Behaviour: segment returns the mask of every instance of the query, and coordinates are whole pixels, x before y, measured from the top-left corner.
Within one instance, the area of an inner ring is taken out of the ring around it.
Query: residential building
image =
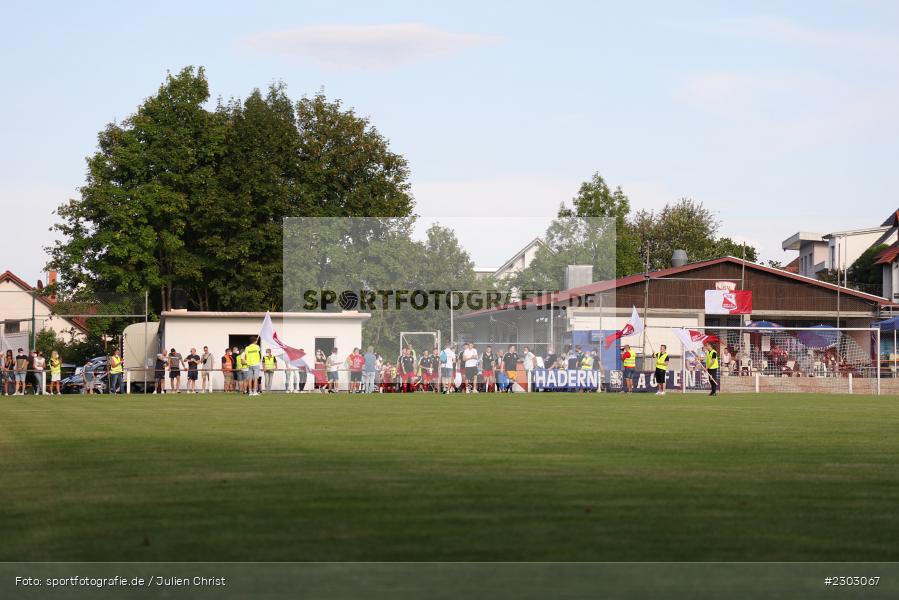
[[[87,332],[84,322],[79,319],[59,317],[53,314],[56,303],[55,298],[40,293],[44,283],[40,282],[34,287],[8,270],[0,275],[0,348],[4,353],[7,349],[30,348],[32,332],[38,333],[44,329],[50,329],[67,342],[76,339],[82,339]],[[49,283],[55,282],[55,273],[49,273]]]

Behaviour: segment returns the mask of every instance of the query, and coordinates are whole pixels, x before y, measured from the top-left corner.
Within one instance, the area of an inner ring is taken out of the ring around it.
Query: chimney
[[[593,282],[593,278],[592,265],[568,265],[565,271],[564,282],[564,288],[567,289],[588,285]]]
[[[57,271],[54,269],[50,269],[47,273],[47,287],[54,286],[57,282]],[[51,294],[50,299],[54,301],[56,300],[56,296],[55,291]]]

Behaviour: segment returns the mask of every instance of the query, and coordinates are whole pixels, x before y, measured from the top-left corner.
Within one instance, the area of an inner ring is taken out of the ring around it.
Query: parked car
[[[93,388],[95,393],[105,393],[108,389],[108,380],[107,376],[108,372],[107,357],[103,356],[93,358],[89,361],[93,372]],[[84,366],[81,366],[76,369],[74,374],[61,380],[61,385],[62,393],[66,394],[77,393],[82,393],[84,386],[84,379],[83,374]]]

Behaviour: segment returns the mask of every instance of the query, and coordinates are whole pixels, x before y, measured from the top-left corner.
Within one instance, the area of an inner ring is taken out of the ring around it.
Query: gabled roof
[[[20,287],[24,292],[31,293],[37,290],[24,280],[8,270],[0,275],[0,283],[8,281]],[[56,303],[53,298],[40,294],[35,294],[35,298],[44,305],[51,310],[55,308]],[[83,332],[87,333],[86,324],[79,319],[64,319]]]
[[[899,225],[899,210],[895,210],[882,224],[881,227],[894,227]]]
[[[720,258],[692,263],[678,267],[673,267],[645,273],[639,273],[612,280],[601,281],[551,294],[546,294],[509,304],[499,308],[480,310],[456,318],[464,318],[528,305],[546,306],[552,303],[564,304],[575,298],[599,293],[642,282],[646,279],[660,279],[723,263],[730,263],[750,269],[772,274],[834,291],[838,290],[843,294],[881,305],[893,305],[891,301],[879,296],[825,282],[785,270],[766,266],[734,257],[729,256]]]
[[[543,239],[539,237],[536,237],[528,243],[513,255],[501,266],[494,271],[496,273],[500,272],[511,266],[516,260],[534,246],[545,246]]]
[[[874,259],[874,264],[891,264],[899,255],[899,242],[896,242],[876,255]]]
[[[783,270],[792,273],[798,273],[800,269],[800,257],[797,257],[789,263],[783,267]]]

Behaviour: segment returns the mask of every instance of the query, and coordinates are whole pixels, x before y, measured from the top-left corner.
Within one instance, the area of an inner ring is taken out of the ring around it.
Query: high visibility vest
[[[123,372],[123,362],[121,358],[114,356],[111,357],[110,369],[109,374],[119,374]]]
[[[261,358],[261,350],[259,346],[255,344],[250,344],[245,348],[244,352],[246,356],[246,364],[249,366],[255,366],[260,364]]]
[[[51,374],[61,374],[61,362],[59,359],[55,359],[51,358],[50,361],[50,368]]]
[[[623,367],[628,368],[636,368],[636,360],[635,353],[631,351],[632,352],[628,352],[629,356],[622,359],[622,363]]]
[[[666,360],[668,357],[668,353],[656,353],[656,369],[659,369],[667,371],[668,365]]]
[[[707,369],[718,369],[719,367],[718,353],[714,350],[710,350],[706,352],[706,365]]]
[[[248,362],[245,356],[243,355],[239,355],[238,358],[238,369],[241,370],[246,370],[248,367]]]
[[[230,354],[223,355],[222,368],[223,371],[233,371],[233,365],[232,358]]]
[[[593,357],[589,355],[585,355],[582,360],[581,365],[581,370],[592,370],[593,362]]]
[[[266,355],[268,356],[263,357],[264,365],[264,370],[274,370],[276,366],[276,361],[274,356],[270,356]]]

